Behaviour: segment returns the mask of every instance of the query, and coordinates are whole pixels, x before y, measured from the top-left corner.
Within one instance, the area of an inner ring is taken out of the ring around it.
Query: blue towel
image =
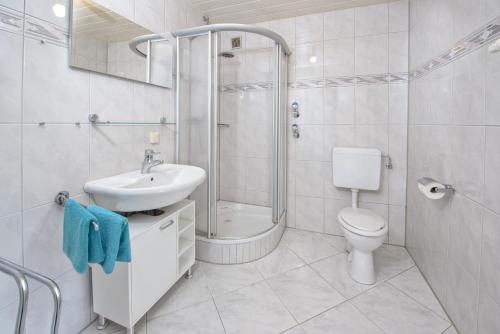
[[[84,273],[89,263],[101,263],[104,259],[104,252],[102,247],[101,238],[99,231],[96,217],[89,212],[74,200],[68,199],[65,204],[64,209],[63,242],[63,250],[72,263],[75,270],[80,273]]]
[[[130,262],[131,258],[130,239],[129,235],[128,222],[127,218],[106,209],[93,205],[89,205],[88,210],[91,213],[96,217],[99,224],[99,228],[101,235],[102,242],[105,255],[105,259],[100,263],[105,273],[109,274],[114,270],[115,262]]]

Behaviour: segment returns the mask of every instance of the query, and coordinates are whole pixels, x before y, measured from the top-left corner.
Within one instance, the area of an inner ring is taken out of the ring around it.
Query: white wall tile
[[[18,11],[23,12],[24,10],[24,0],[1,0],[0,3],[0,5],[2,5]]]
[[[296,195],[302,196],[317,197],[324,197],[323,185],[323,165],[321,162],[309,161],[297,161],[295,173],[296,177]]]
[[[453,90],[453,124],[478,125],[484,124],[485,116],[485,67],[486,59],[484,50],[478,50],[465,57],[454,62],[453,67],[453,80],[452,84]]]
[[[89,172],[89,125],[78,126],[72,125],[51,125],[42,127],[35,125],[24,125],[23,130],[23,208],[25,209],[52,202],[56,193],[62,190],[67,190],[73,195],[83,193],[83,185],[88,180]],[[57,153],[52,152],[57,147]]]
[[[324,199],[322,198],[307,197],[301,196],[296,196],[296,228],[301,229],[318,232],[324,232]]]
[[[498,200],[499,196],[500,178],[498,171],[500,167],[500,127],[487,127],[486,130],[485,163],[484,180],[485,180],[484,199],[484,204],[488,207],[497,212],[500,212],[500,204]]]
[[[388,89],[389,89],[388,85],[362,85],[356,87],[356,103],[355,124],[388,124],[388,98],[389,94]]]
[[[325,41],[328,40],[343,38],[350,38],[354,37],[354,9],[350,9],[340,10],[324,13],[324,37]]]
[[[324,73],[325,77],[353,76],[354,72],[354,38],[348,38],[344,39],[340,39],[328,41],[325,41],[324,48]]]
[[[322,13],[316,14],[298,17],[296,19],[296,33],[295,31],[296,39],[296,45],[307,43],[322,42],[324,34],[323,33],[323,22],[324,18]]]
[[[376,35],[357,37],[355,41],[355,74],[375,74],[386,73],[388,69],[388,34],[383,34],[381,35]]]
[[[491,125],[500,125],[500,113],[498,113],[498,107],[500,104],[500,94],[497,93],[496,85],[500,79],[500,57],[496,56],[499,54],[493,54],[489,53],[484,50],[486,54],[486,66],[485,74],[486,78],[485,83],[485,89],[486,99],[485,103],[486,111],[486,124]]]
[[[317,78],[322,78],[323,76],[324,70],[323,66],[324,62],[323,49],[323,43],[306,44],[302,44],[297,46],[295,50],[296,63],[295,66],[295,73],[296,79]]]
[[[296,156],[297,160],[310,160],[321,161],[323,153],[323,126],[319,125],[301,125],[300,128],[300,137],[296,144]]]
[[[409,71],[408,66],[408,33],[405,31],[402,32],[392,33],[389,34],[389,73],[405,73]]]
[[[404,246],[405,244],[405,208],[400,206],[389,205],[389,220],[388,218],[389,227],[388,238],[389,236],[389,243],[393,245]]]
[[[59,26],[64,28],[68,28],[69,18],[69,14],[70,0],[25,0],[25,10],[26,14],[37,17],[55,24]],[[63,17],[56,15],[56,11],[53,6],[62,5],[65,9],[65,13]]]
[[[409,19],[409,0],[402,0],[389,3],[389,32],[408,31]]]
[[[53,203],[28,210],[23,212],[23,232],[24,254],[24,265],[31,269],[54,278],[59,276],[72,268],[71,261],[62,253],[63,227],[63,208]]]
[[[43,44],[38,41],[26,38],[25,45],[24,88],[23,100],[24,122],[34,123],[39,122],[65,122],[69,123],[80,122],[88,122],[87,118],[89,111],[89,72],[72,69],[68,67],[68,49],[47,43]],[[108,94],[109,90],[103,89]]]
[[[21,126],[12,124],[13,125],[4,124],[0,126],[0,161],[2,161],[2,167],[0,175],[0,183],[2,186],[2,190],[0,193],[0,217],[15,213],[21,210],[21,131]]]
[[[0,43],[2,46],[2,50],[0,53],[0,63],[3,64],[0,76],[0,122],[20,122],[21,118],[22,73],[23,55],[23,40],[22,36],[1,30],[0,33]]]
[[[389,22],[388,17],[388,4],[379,4],[381,5],[376,5],[360,7],[355,8],[355,35],[358,36],[374,35],[381,34],[386,34],[388,31],[388,26]]]
[[[349,87],[329,87],[324,89],[324,124],[354,124],[355,98],[355,86]]]
[[[132,81],[106,76],[99,74],[92,73],[90,77],[90,81],[91,103],[90,107],[91,113],[98,114],[100,119],[104,121],[127,121],[142,120],[141,113],[138,109],[135,113],[134,110],[134,95],[133,90],[134,84]]]

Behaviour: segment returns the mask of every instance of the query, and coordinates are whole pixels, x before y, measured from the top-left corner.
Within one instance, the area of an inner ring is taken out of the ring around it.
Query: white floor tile
[[[170,289],[166,295],[162,297],[148,313],[148,319],[152,319],[159,316],[208,300],[212,298],[204,272],[200,267],[199,263],[196,263],[193,268],[193,276],[190,280],[182,278]]]
[[[234,265],[220,265],[200,262],[200,267],[204,272],[206,276],[208,286],[211,292],[214,297],[219,296],[228,292],[233,291],[257,282],[263,280],[262,275],[258,272],[253,263],[240,264]]]
[[[450,323],[442,319],[433,312],[418,303],[389,284],[383,284],[351,300],[351,302],[372,321],[385,331],[388,334],[421,334],[425,333],[434,334],[439,334],[449,327]]]
[[[383,334],[383,331],[379,328],[352,305],[348,301],[306,322],[302,326],[307,334]]]
[[[284,332],[282,333],[285,334],[306,334],[306,332],[299,326],[297,326]]]
[[[152,320],[148,320],[147,325],[147,334],[176,334],[180,333],[185,334],[197,334],[201,333],[206,334],[224,334],[224,328],[221,322],[216,308],[212,300],[211,300],[191,306],[185,309],[180,310]]]
[[[334,289],[309,267],[305,266],[288,272],[272,278],[268,280],[269,284],[297,321],[302,322],[325,311],[330,308],[346,300],[345,298]]]
[[[274,334],[282,332],[297,325],[296,322],[271,289],[264,281],[256,284],[219,297],[215,298],[215,302],[226,331],[229,334],[237,333],[242,334],[248,333],[253,334],[257,333],[262,334]]]
[[[409,270],[402,273],[389,281],[389,283],[433,311],[447,321],[448,318],[446,314],[432,291],[425,280],[417,267],[414,267]]]
[[[413,261],[404,247],[395,246],[389,245],[383,245],[374,252],[375,267],[378,281],[386,280],[410,268],[415,265]]]
[[[345,238],[340,236],[333,235],[327,234],[321,234],[321,237],[340,252],[344,252],[346,250],[347,242]]]
[[[346,298],[351,298],[372,287],[373,286],[361,284],[353,280],[349,275],[347,271],[347,253],[343,253],[312,264],[312,268],[318,273]]]
[[[255,266],[260,273],[266,278],[268,278],[285,272],[305,265],[305,262],[303,261],[285,245],[282,242],[275,250],[268,255],[261,259],[255,262]]]
[[[284,234],[282,240],[287,246],[303,260],[308,263],[314,262],[324,258],[338,254],[341,250],[336,249],[323,239],[319,233],[310,232],[292,229],[287,229]]]

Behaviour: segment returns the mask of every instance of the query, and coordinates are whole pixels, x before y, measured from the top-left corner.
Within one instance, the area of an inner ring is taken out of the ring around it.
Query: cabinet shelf
[[[178,226],[179,234],[181,234],[188,229],[194,224],[194,221],[190,219],[182,217],[180,217],[179,220]]]
[[[192,265],[194,261],[194,247],[190,247],[179,257],[178,262],[178,268],[179,270],[178,274],[181,275],[189,269]]]
[[[180,257],[190,248],[194,245],[194,241],[189,239],[183,238],[179,238],[179,249],[178,256]]]

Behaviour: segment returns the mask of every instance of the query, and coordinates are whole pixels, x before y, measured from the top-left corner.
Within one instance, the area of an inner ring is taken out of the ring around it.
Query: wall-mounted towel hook
[[[59,205],[64,206],[66,202],[69,198],[69,192],[67,191],[61,191],[56,195],[55,199],[55,203],[56,203]]]

